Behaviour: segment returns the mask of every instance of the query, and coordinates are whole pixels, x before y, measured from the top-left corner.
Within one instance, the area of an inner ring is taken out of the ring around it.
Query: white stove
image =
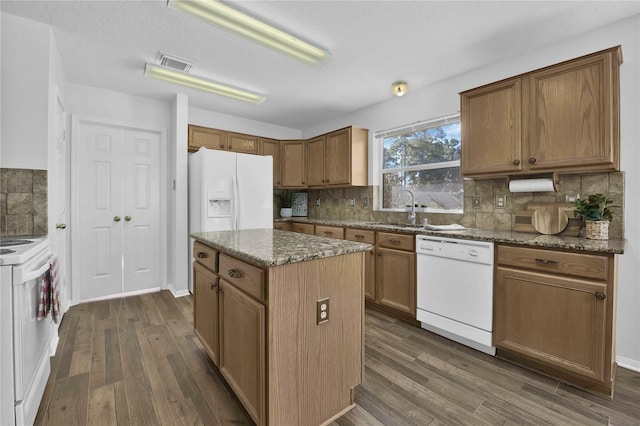
[[[50,316],[40,320],[37,319],[38,304],[40,299],[40,284],[42,277],[49,269],[51,254],[48,237],[30,238],[11,237],[0,239],[0,335],[2,343],[0,350],[0,425],[12,425],[33,424],[50,372],[50,359],[53,324]]]
[[[39,237],[35,238],[27,237],[4,237],[0,239],[0,266],[5,265],[14,265],[24,263],[35,255],[49,246],[49,241],[47,237]]]

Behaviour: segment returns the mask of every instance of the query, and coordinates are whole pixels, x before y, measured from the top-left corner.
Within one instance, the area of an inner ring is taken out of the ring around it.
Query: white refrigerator
[[[273,228],[273,157],[236,153],[202,148],[189,156],[188,172],[189,178],[189,232],[197,232],[269,228]],[[189,262],[193,261],[193,239],[190,239]],[[193,291],[192,268],[190,267],[189,289]]]

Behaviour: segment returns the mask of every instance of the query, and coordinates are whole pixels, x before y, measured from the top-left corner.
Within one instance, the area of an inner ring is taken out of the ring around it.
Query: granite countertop
[[[365,251],[370,250],[374,247],[369,244],[277,230],[269,229],[256,229],[252,230],[202,232],[190,233],[191,237],[221,252],[261,267],[269,267]]]
[[[448,231],[435,231],[427,230],[420,226],[412,226],[365,221],[332,219],[311,219],[304,217],[296,217],[287,219],[279,219],[275,221],[286,221],[345,227],[412,234],[426,235],[495,242],[538,247],[564,249],[569,250],[608,254],[624,254],[626,239],[592,240],[581,237],[576,237],[528,233],[509,231],[484,230],[472,228],[468,228],[464,230]]]

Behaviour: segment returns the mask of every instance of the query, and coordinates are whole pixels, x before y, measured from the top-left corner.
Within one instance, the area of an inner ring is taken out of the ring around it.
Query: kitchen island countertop
[[[255,229],[253,230],[198,232],[190,233],[191,237],[219,251],[233,256],[258,266],[269,267],[341,255],[366,251],[374,248],[370,244],[347,241],[317,236],[270,229]]]
[[[476,240],[527,246],[541,247],[608,254],[624,254],[626,239],[593,240],[582,237],[575,237],[555,235],[546,235],[511,231],[489,230],[470,228],[464,230],[446,231],[431,231],[421,227],[413,227],[381,222],[362,221],[346,219],[327,219],[298,217],[287,219],[276,219],[276,222],[284,221],[347,227],[372,230],[436,236],[444,237]]]

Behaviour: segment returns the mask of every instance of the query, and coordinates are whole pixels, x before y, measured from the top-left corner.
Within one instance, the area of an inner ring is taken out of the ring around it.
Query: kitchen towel
[[[58,267],[58,257],[54,253],[49,259],[49,263],[50,267],[48,272],[50,285],[49,284],[50,292],[50,310],[52,314],[52,318],[56,324],[59,322],[60,304],[59,290]]]
[[[556,192],[553,179],[551,178],[530,178],[532,179],[527,179],[509,180],[509,191],[513,193],[528,192]]]
[[[50,286],[49,271],[45,271],[39,278],[39,300],[37,312],[37,321],[44,319],[48,315],[50,307]]]

